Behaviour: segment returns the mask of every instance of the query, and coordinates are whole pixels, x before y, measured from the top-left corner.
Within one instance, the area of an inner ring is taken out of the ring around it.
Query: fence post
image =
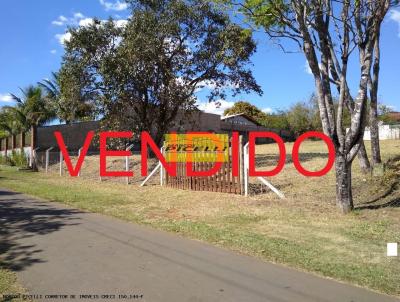
[[[59,158],[60,162],[59,169],[59,175],[62,176],[63,172],[63,155],[61,151],[60,150]]]
[[[129,170],[129,156],[126,156],[125,159],[125,171],[128,172]],[[126,149],[126,151],[130,151],[134,146],[134,144],[129,145]],[[127,175],[126,180],[126,184],[129,185],[129,178]]]
[[[164,168],[165,167],[161,166],[160,173],[160,186],[163,186],[164,184]],[[162,155],[164,155],[164,147],[160,147],[162,148],[160,150]]]
[[[40,149],[39,146],[37,149],[36,147],[33,151],[33,156],[32,163],[34,163],[37,170],[37,163],[36,158],[37,158],[36,154],[37,155],[36,151]]]
[[[249,154],[248,152],[249,144],[248,141],[244,147],[244,184],[244,194],[247,198],[248,194],[248,176],[249,158]]]
[[[243,150],[243,136],[240,136],[239,139],[239,172],[240,180],[239,178],[240,186],[240,194],[244,195],[244,191],[245,183],[244,178],[245,174],[244,173]]]
[[[47,148],[46,153],[45,172],[48,173],[49,159],[49,152],[54,148],[52,147],[48,149]]]
[[[29,158],[29,167],[32,167],[33,162],[32,153],[34,152],[31,152],[31,147],[29,147],[29,156],[28,154]],[[7,152],[6,155],[7,157]]]
[[[83,147],[81,147],[78,151],[78,160],[79,160],[81,153],[81,151]],[[83,162],[81,168],[78,173],[78,177],[82,176],[81,175],[81,171],[83,166]]]

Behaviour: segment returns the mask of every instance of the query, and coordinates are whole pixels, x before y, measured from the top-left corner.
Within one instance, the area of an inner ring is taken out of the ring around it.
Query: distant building
[[[183,133],[190,131],[194,131],[216,133],[226,133],[239,132],[243,137],[244,142],[248,141],[249,132],[274,132],[281,136],[286,141],[291,141],[295,138],[290,131],[265,127],[249,116],[245,114],[239,114],[227,116],[221,116],[217,114],[206,113],[200,110],[189,113],[179,112],[170,130],[174,132]],[[81,122],[64,125],[55,125],[40,127],[38,128],[36,144],[38,148],[38,153],[50,148],[56,150],[58,145],[54,136],[55,131],[61,132],[65,143],[69,150],[75,151],[81,148],[89,131],[99,132],[101,126],[99,121],[90,121],[88,122]],[[11,144],[11,138],[0,139],[0,154],[4,154],[6,150],[10,150]],[[268,138],[257,138],[256,143],[267,143],[274,141]],[[98,145],[92,144],[89,149],[93,151],[98,149]],[[26,147],[29,148],[28,140],[26,140]]]
[[[390,112],[387,114],[391,121],[392,120],[396,122],[399,122],[400,124],[400,112],[396,112],[392,111],[394,112]]]
[[[382,140],[396,139],[400,139],[400,125],[385,125],[381,122],[379,126],[379,139]],[[367,141],[371,140],[371,135],[370,130],[368,127],[365,129],[364,136],[364,140],[368,140]]]
[[[279,129],[268,128],[262,125],[257,121],[251,117],[247,115],[242,113],[243,114],[238,114],[225,116],[221,117],[221,131],[230,133],[235,131],[242,135],[245,141],[247,141],[249,136],[249,132],[274,132],[278,134],[286,141],[290,141],[294,139],[293,135],[290,131]],[[257,138],[257,143],[267,143],[272,141],[272,139]]]

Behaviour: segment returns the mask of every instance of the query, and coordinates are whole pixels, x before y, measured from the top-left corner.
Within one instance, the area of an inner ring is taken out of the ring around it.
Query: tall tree
[[[63,97],[60,86],[60,77],[58,72],[53,72],[51,79],[44,79],[37,84],[43,89],[49,105],[51,105],[57,116],[60,121],[69,124],[73,122],[92,118],[92,107],[83,101],[79,90],[80,84],[75,82],[74,90],[75,94],[67,93],[63,93],[68,97]]]
[[[298,136],[308,131],[316,131],[321,129],[321,124],[318,116],[318,112],[315,108],[315,104],[312,102],[298,102],[289,109],[287,113],[287,119],[291,130]]]
[[[0,130],[7,135],[7,137],[11,136],[12,138],[12,143],[11,150],[15,149],[15,144],[16,126],[10,113],[2,108],[1,107],[0,116]]]
[[[223,13],[210,3],[200,0],[150,0],[146,1],[129,1],[132,11],[132,15],[125,26],[120,26],[112,20],[105,22],[95,20],[90,26],[71,29],[71,39],[66,44],[66,50],[60,75],[62,91],[73,91],[71,83],[80,82],[82,95],[96,105],[97,113],[115,127],[134,130],[135,132],[150,131],[158,144],[162,137],[174,124],[179,112],[187,112],[195,108],[196,101],[195,94],[198,89],[207,85],[212,85],[213,89],[208,97],[210,101],[225,97],[227,91],[231,90],[233,94],[254,91],[261,94],[261,90],[247,66],[250,62],[250,57],[255,51],[256,47],[250,32],[231,22],[229,16]]]
[[[303,51],[314,78],[318,99],[318,103],[323,130],[332,140],[336,148],[336,188],[337,204],[344,213],[350,212],[353,208],[353,201],[351,181],[351,169],[353,160],[363,143],[363,135],[366,123],[368,86],[371,69],[374,59],[374,47],[382,22],[390,7],[398,3],[398,1],[382,0],[361,0],[355,1],[341,0],[247,0],[240,4],[240,10],[257,26],[262,27],[271,38],[280,41],[286,39],[293,42]],[[358,54],[357,62],[360,62],[358,88],[357,95],[353,98],[348,83],[348,65],[354,54]],[[351,122],[347,134],[344,127],[344,112],[346,107],[351,114]],[[336,114],[334,109],[333,94],[334,88],[339,92],[338,108]]]
[[[372,72],[372,76],[370,73],[369,85],[370,97],[370,109],[369,116],[371,140],[371,150],[372,162],[374,165],[382,162],[381,158],[379,136],[378,113],[378,90],[379,84],[380,62],[380,28],[378,28],[377,33],[375,37],[374,44],[374,60]]]
[[[2,106],[0,113],[0,128],[7,133],[12,137],[12,149],[16,149],[16,138],[19,133],[21,136],[20,146],[22,151],[24,145],[25,137],[25,133],[29,128],[28,120],[26,116],[20,108],[9,106]]]
[[[248,102],[244,101],[237,101],[231,108],[227,108],[224,112],[225,116],[229,115],[240,114],[245,114],[251,117],[256,120],[262,118],[265,114],[263,111],[254,105]]]
[[[55,118],[55,113],[49,105],[43,95],[41,87],[30,86],[25,89],[21,89],[22,96],[20,97],[14,94],[10,94],[16,103],[16,108],[24,115],[26,120],[26,124],[31,130],[31,158],[35,157],[34,156],[34,150],[36,149],[37,135],[37,128],[42,125],[46,124]],[[32,161],[32,169],[36,170],[36,165],[35,161]]]

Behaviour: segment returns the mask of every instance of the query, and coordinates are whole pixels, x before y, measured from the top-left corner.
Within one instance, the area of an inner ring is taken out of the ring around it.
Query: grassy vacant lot
[[[151,185],[141,188],[135,184],[128,186],[122,183],[108,180],[101,183],[92,177],[75,179],[66,176],[60,177],[53,174],[17,172],[16,169],[2,167],[0,173],[0,186],[86,210],[100,213],[165,230],[208,242],[270,261],[276,262],[391,294],[400,296],[400,257],[386,258],[386,242],[400,242],[400,190],[398,182],[400,177],[400,141],[382,141],[382,152],[385,160],[392,159],[384,176],[378,178],[361,174],[356,158],[354,165],[354,194],[357,210],[346,216],[339,213],[335,206],[335,186],[333,170],[323,178],[309,178],[299,175],[292,166],[290,155],[292,144],[287,144],[288,157],[286,166],[281,174],[271,179],[272,183],[285,193],[287,199],[281,200],[269,192],[246,198],[241,196],[218,193],[184,191]],[[301,149],[305,167],[315,169],[324,165],[326,158],[326,148],[321,142],[305,142]],[[272,166],[277,152],[276,145],[257,146],[257,162],[259,167]],[[253,180],[253,191],[262,191],[259,185]]]

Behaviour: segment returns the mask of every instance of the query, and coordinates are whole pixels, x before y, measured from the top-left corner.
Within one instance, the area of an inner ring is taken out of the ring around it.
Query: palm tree
[[[71,121],[69,117],[70,115],[69,109],[64,107],[61,98],[61,91],[59,81],[60,81],[59,77],[59,73],[55,72],[52,72],[52,78],[50,79],[47,78],[38,83],[38,84],[46,94],[47,101],[53,108],[56,114],[60,121],[64,121],[68,125]]]
[[[0,112],[0,128],[2,136],[3,137],[5,138],[5,155],[7,158],[8,149],[9,145],[8,144],[8,138],[13,135],[13,130],[12,121],[9,114],[3,108]],[[12,149],[14,149],[15,145],[14,138],[13,136],[12,145]]]
[[[27,117],[21,108],[9,106],[5,106],[1,108],[3,109],[3,114],[6,116],[3,120],[6,122],[2,124],[0,122],[0,127],[7,132],[11,133],[13,136],[13,148],[15,148],[15,139],[18,134],[20,134],[20,146],[22,153],[24,148],[25,142],[25,133],[29,130],[30,126],[29,121]]]
[[[79,97],[75,99],[67,99],[63,98],[61,90],[60,75],[58,72],[52,72],[52,76],[51,79],[44,79],[40,82],[38,82],[39,87],[41,87],[46,94],[46,98],[48,99],[48,103],[53,107],[55,112],[57,116],[60,121],[69,124],[76,121],[83,120],[91,119],[92,115],[92,107],[86,103],[83,99]]]
[[[16,112],[21,112],[21,117],[24,116],[25,118],[25,126],[28,126],[31,130],[31,157],[33,158],[36,147],[37,135],[37,128],[42,125],[46,124],[55,118],[55,113],[51,106],[49,106],[48,102],[44,96],[40,87],[36,86],[30,86],[25,89],[21,89],[22,97],[19,97],[13,94],[10,94],[16,103]],[[36,170],[36,167],[34,161],[32,161],[32,168]]]

